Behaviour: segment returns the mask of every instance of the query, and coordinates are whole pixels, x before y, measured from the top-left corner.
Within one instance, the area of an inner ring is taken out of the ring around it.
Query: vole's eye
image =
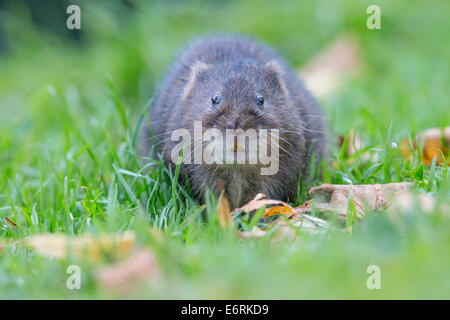
[[[256,98],[256,103],[261,106],[264,104],[264,97],[260,96],[262,95],[257,95]]]
[[[219,94],[215,94],[217,95],[214,95],[211,99],[212,104],[214,105],[218,105],[221,101],[222,98],[221,97]]]

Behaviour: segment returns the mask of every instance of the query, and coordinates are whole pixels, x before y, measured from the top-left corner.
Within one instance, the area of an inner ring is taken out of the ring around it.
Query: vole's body
[[[261,175],[260,164],[230,165],[182,164],[180,177],[187,177],[194,197],[202,201],[207,188],[218,194],[223,187],[232,207],[237,207],[250,200],[258,193],[265,193],[269,198],[292,201],[296,199],[298,179],[309,177],[310,163],[314,156],[316,166],[324,156],[326,146],[325,127],[318,105],[305,89],[294,71],[290,69],[274,51],[262,44],[243,36],[214,36],[197,40],[182,53],[178,58],[156,94],[149,112],[151,127],[147,124],[143,126],[142,150],[146,156],[153,145],[156,152],[162,152],[166,161],[171,164],[171,152],[176,142],[170,141],[171,134],[174,130],[184,128],[192,131],[194,122],[201,120],[204,128],[217,128],[224,133],[226,128],[257,129],[263,128],[280,130],[279,169],[275,175]],[[221,99],[219,105],[212,105],[210,98],[219,94]],[[255,96],[259,97],[264,97],[262,107],[255,102]]]

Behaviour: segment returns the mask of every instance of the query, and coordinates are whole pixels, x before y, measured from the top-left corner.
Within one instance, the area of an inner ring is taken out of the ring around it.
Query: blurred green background
[[[414,175],[421,159],[405,160],[392,145],[425,129],[449,125],[450,2],[446,1],[256,1],[4,1],[0,2],[0,218],[9,217],[19,225],[19,232],[5,223],[0,231],[0,238],[5,241],[44,232],[79,234],[106,231],[116,233],[131,229],[141,232],[137,224],[141,207],[145,225],[151,225],[164,231],[165,245],[154,245],[165,271],[164,280],[157,286],[140,292],[137,297],[168,298],[450,298],[450,248],[449,221],[438,214],[425,216],[419,209],[411,213],[401,228],[392,224],[381,211],[351,235],[336,233],[325,239],[305,236],[300,243],[286,242],[274,249],[262,241],[242,241],[214,226],[204,225],[198,218],[198,204],[175,197],[183,188],[171,183],[170,173],[161,168],[144,181],[128,176],[122,182],[120,173],[114,167],[137,172],[142,161],[134,152],[134,139],[139,118],[174,57],[193,37],[218,32],[238,32],[253,36],[275,47],[295,68],[299,68],[330,42],[342,34],[354,34],[362,50],[363,70],[359,75],[346,81],[338,91],[320,101],[328,118],[333,154],[338,155],[337,136],[356,128],[367,146],[382,151],[376,160],[342,159],[325,180],[310,183],[378,183],[415,181],[419,191],[429,193],[441,204],[449,204],[447,167],[425,167],[423,176]],[[98,288],[93,278],[91,265],[85,266],[88,277],[83,278],[83,290],[74,292],[65,288],[67,262],[59,262],[40,257],[23,248],[6,248],[6,254],[0,254],[0,298],[85,298],[110,296]],[[382,272],[382,290],[369,291],[366,287],[366,267],[371,264],[380,264]],[[70,3],[81,7],[81,30],[67,30],[66,9]],[[370,30],[366,28],[367,7],[372,4],[380,5],[382,30]],[[98,200],[97,206],[83,207],[86,196],[81,186],[87,187],[90,196]],[[141,236],[142,243],[152,243],[146,236]],[[150,195],[149,185],[155,187]]]

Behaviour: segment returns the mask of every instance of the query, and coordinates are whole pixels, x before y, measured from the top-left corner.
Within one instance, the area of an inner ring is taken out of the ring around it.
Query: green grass
[[[147,162],[136,154],[137,129],[145,107],[176,52],[194,36],[217,31],[243,32],[257,37],[276,47],[297,68],[335,37],[346,32],[354,34],[360,42],[365,65],[361,74],[345,82],[339,91],[320,102],[328,119],[332,143],[356,127],[367,147],[362,152],[348,158],[336,147],[332,147],[333,163],[328,164],[323,180],[310,180],[310,186],[325,183],[363,184],[414,181],[418,193],[427,193],[436,198],[439,206],[450,205],[450,181],[447,167],[421,165],[419,156],[407,161],[393,144],[430,127],[443,127],[450,124],[448,17],[450,7],[447,1],[430,2],[380,1],[383,29],[370,31],[365,27],[366,9],[373,1],[269,2],[263,5],[255,0],[185,4],[182,0],[148,5],[138,2],[136,12],[103,3],[82,2],[82,42],[76,43],[37,30],[30,24],[30,15],[19,2],[0,13],[0,21],[9,40],[9,51],[0,56],[0,218],[8,217],[18,225],[18,231],[4,223],[0,230],[0,238],[5,242],[45,232],[60,232],[74,235],[135,230],[139,243],[154,249],[163,272],[162,280],[150,288],[134,293],[130,297],[156,298],[450,298],[450,220],[436,212],[426,215],[418,207],[393,223],[382,210],[369,214],[364,223],[353,227],[353,235],[335,230],[319,237],[302,232],[296,241],[287,240],[275,246],[269,245],[269,237],[257,240],[239,239],[229,230],[221,230],[215,214],[215,198],[207,202],[207,223],[202,219],[200,205],[189,198],[187,189],[177,183],[174,174],[157,159],[152,171],[141,169]],[[81,261],[57,261],[42,257],[24,248],[6,248],[6,254],[0,256],[0,298],[111,298],[94,281],[95,265]],[[73,263],[82,265],[82,290],[66,290],[66,268]],[[374,264],[381,267],[381,290],[368,290],[366,268]],[[147,231],[150,226],[162,230],[163,241],[158,241]],[[302,186],[297,204],[306,199],[307,186]],[[369,160],[362,153],[374,155]]]

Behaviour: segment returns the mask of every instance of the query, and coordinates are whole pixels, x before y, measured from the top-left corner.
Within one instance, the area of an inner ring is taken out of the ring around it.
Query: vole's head
[[[256,65],[251,62],[241,61],[231,63],[225,62],[218,65],[209,65],[199,61],[191,66],[191,72],[183,93],[185,106],[187,112],[195,115],[195,120],[201,120],[204,128],[216,128],[224,132],[228,129],[238,129],[279,128],[281,120],[277,115],[286,103],[288,99],[286,87],[283,78],[283,72],[281,67],[275,60],[262,65]]]
[[[184,115],[185,125],[194,127],[195,135],[195,121],[201,123],[203,149],[215,159],[209,163],[233,165],[237,164],[250,165],[252,169],[257,167],[252,165],[265,165],[273,160],[268,159],[267,150],[271,149],[271,157],[278,159],[279,148],[288,152],[284,143],[292,144],[282,137],[284,131],[292,116],[289,112],[289,99],[282,69],[278,62],[274,61],[263,64],[244,61],[235,62],[210,65],[198,62],[193,65],[183,93]],[[199,151],[194,142],[194,149]]]

